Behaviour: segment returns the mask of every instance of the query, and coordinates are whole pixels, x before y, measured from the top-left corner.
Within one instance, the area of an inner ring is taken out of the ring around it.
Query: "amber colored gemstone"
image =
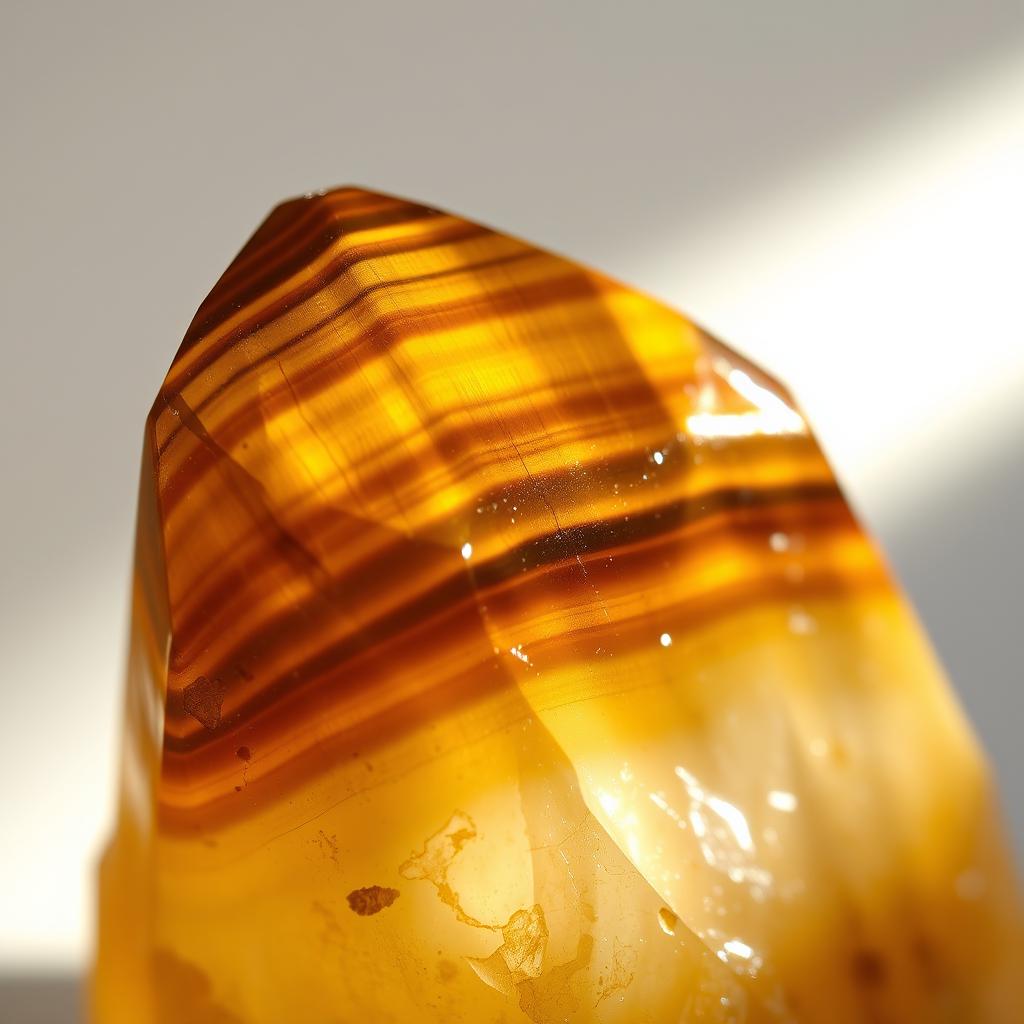
[[[284,203],[269,216],[200,307],[145,425],[119,819],[102,867],[93,1017],[97,1024],[435,1024],[594,1022],[1016,1022],[1023,1019],[1022,910],[985,763],[914,618],[844,501],[802,417],[784,389],[672,310],[597,273],[438,210],[352,188]]]

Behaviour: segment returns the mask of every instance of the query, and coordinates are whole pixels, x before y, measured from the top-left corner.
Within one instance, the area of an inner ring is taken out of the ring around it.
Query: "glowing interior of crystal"
[[[850,512],[800,413],[782,388],[675,312],[596,273],[435,209],[346,188],[279,206],[244,248],[198,312],[146,422],[119,818],[101,873],[99,949],[91,1009],[98,1024],[364,1022],[1017,1021],[1022,1007],[1021,910],[984,763],[912,614]]]

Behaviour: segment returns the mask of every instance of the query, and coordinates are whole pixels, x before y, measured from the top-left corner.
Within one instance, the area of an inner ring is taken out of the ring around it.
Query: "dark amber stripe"
[[[376,342],[374,357],[386,356],[392,344],[399,343],[435,327],[429,319],[440,316],[450,327],[465,327],[483,322],[494,309],[504,313],[521,313],[526,298],[531,299],[530,310],[536,310],[590,294],[593,290],[588,282],[576,280],[571,287],[564,281],[539,283],[531,290],[525,287],[490,296],[487,316],[474,302],[454,303],[421,316],[412,313],[378,317],[370,329],[363,332],[352,347],[344,352],[345,357],[354,360],[353,372],[364,369],[366,365],[358,363],[358,354]],[[166,515],[170,515],[181,491],[190,489],[197,483],[198,477],[180,475],[195,467],[185,464],[167,483],[161,493]],[[279,355],[299,339],[294,338],[238,372],[218,389],[218,393],[235,384],[244,376]],[[180,429],[176,426],[159,448],[163,455]],[[169,405],[174,401],[173,392],[164,392],[163,400]],[[241,441],[250,430],[236,432],[234,439]],[[253,413],[240,410],[236,417],[251,417]],[[335,376],[335,385],[346,378],[347,373]],[[218,426],[218,433],[224,432],[224,426]],[[211,402],[216,395],[210,395],[206,402]],[[654,395],[647,390],[649,400]]]
[[[556,411],[573,414],[576,424],[581,425],[602,415],[602,409],[594,406],[592,396],[583,391],[583,385],[593,385],[593,379],[571,378],[559,382],[566,394],[547,396],[540,392],[523,392],[519,397],[524,400],[521,408],[507,413],[503,420],[507,432],[515,436],[528,436],[529,429],[536,426],[537,416]],[[652,396],[648,383],[621,374],[608,381],[603,393],[604,401],[615,404],[617,426],[621,427],[651,419]],[[466,443],[479,437],[474,427],[450,425],[444,422],[453,416],[463,416],[486,410],[486,406],[452,406],[439,416],[423,416],[417,429],[431,437],[436,448],[458,452],[468,447]],[[183,463],[165,479],[161,494],[162,507],[169,518],[180,503],[211,467],[193,459]],[[263,421],[259,409],[247,404],[231,417],[217,426],[221,449],[233,450],[262,429]],[[416,468],[416,456],[410,455],[404,459],[383,460],[359,476],[360,487],[372,490],[383,476],[393,475],[403,479],[410,479]],[[277,392],[271,390],[264,395],[269,401],[276,393],[297,392],[297,379],[282,376],[282,383]],[[164,399],[172,410],[179,400],[179,396],[167,395]],[[320,390],[303,395],[305,401],[311,401],[321,394]],[[459,472],[460,463],[448,463],[453,472]],[[398,438],[395,443],[401,445],[411,438]],[[674,432],[666,427],[666,433],[670,439]],[[309,377],[316,379],[316,371],[310,371]],[[224,457],[232,457],[224,450]]]
[[[191,593],[190,612],[178,622],[178,637],[193,637],[196,632],[196,623],[211,622],[216,608],[229,601],[231,584],[227,583],[212,591],[203,594],[201,603],[197,604],[200,595],[193,589]],[[308,545],[319,547],[330,535],[330,529],[338,517],[334,507],[314,504],[303,515],[290,518],[291,528],[297,535],[307,538]],[[548,474],[537,474],[530,481],[527,491],[557,499],[569,484],[558,471]],[[611,478],[623,478],[636,466],[632,454],[605,461],[605,468]],[[662,517],[665,525],[671,522],[672,510],[677,507],[680,499],[663,501],[647,514],[654,518]],[[482,494],[480,504],[500,503],[503,492]],[[681,499],[690,503],[699,503],[709,496],[703,493]],[[686,479],[681,477],[671,489],[666,488],[665,499],[672,499],[672,494]],[[805,480],[802,485],[795,480],[790,486],[802,486],[810,490],[817,486],[817,482]],[[415,470],[412,461],[399,466],[398,472]],[[547,529],[553,533],[557,527],[553,519]],[[630,521],[633,529],[640,520],[634,516]],[[456,463],[450,470],[457,473],[462,469]],[[746,490],[741,488],[735,492],[741,498]],[[763,443],[755,448],[764,450],[769,446]],[[444,442],[448,439],[442,434],[440,441]],[[613,521],[619,521],[620,517],[616,516]]]
[[[585,555],[610,554],[621,560],[628,557],[632,547],[658,536],[666,546],[677,543],[688,526],[738,508],[765,509],[792,504],[804,506],[817,502],[835,502],[840,525],[849,526],[835,486],[779,489],[771,492],[729,491],[681,502],[623,522],[592,524],[574,529],[568,538],[548,538],[513,549],[508,555],[474,568],[475,590],[485,602],[500,588],[524,586],[533,574]],[[238,724],[279,701],[284,696],[318,680],[367,649],[384,649],[402,635],[455,603],[459,594],[467,590],[466,571],[461,569],[380,619],[364,624],[358,633],[330,646],[313,659],[291,669],[285,677],[268,682],[231,717]],[[274,642],[286,642],[297,622],[312,615],[308,603],[269,625],[261,626],[256,642],[249,638],[222,661],[221,676],[235,677],[229,666],[253,664],[255,647],[261,659],[267,658]],[[311,603],[330,606],[351,598],[352,579],[395,571],[407,557],[397,544],[374,565],[354,568],[344,580],[331,582],[313,592]],[[172,690],[167,700],[168,748],[185,752],[209,742],[209,731],[194,731],[186,738],[176,738],[171,731],[174,721],[189,721],[179,704],[181,690]],[[720,528],[728,531],[738,528],[726,518]],[[666,533],[666,522],[678,524],[676,531]],[[431,632],[437,643],[439,634],[436,629]]]
[[[360,678],[358,662],[345,667],[345,678],[333,678],[315,694],[293,692],[288,699],[266,705],[255,719],[230,719],[212,741],[199,748],[181,749],[168,743],[164,752],[161,820],[169,830],[186,832],[218,827],[245,817],[299,789],[326,768],[357,758],[369,762],[399,736],[440,714],[447,716],[498,697],[505,710],[491,713],[493,728],[502,728],[535,713],[518,695],[518,688],[495,655],[469,670],[454,676],[438,688],[422,692],[373,715],[360,715],[361,698],[372,685],[354,688],[344,685]],[[318,734],[315,742],[306,744],[240,794],[233,789],[230,771],[238,744],[244,742],[259,750],[302,735],[311,720],[323,720],[330,702],[337,702],[340,693],[352,712],[349,724],[331,735]],[[723,590],[679,609],[694,632],[725,616],[778,598],[778,585],[762,577]],[[883,574],[873,571],[858,577],[827,572],[803,581],[800,597],[810,600],[835,598],[855,587],[862,596],[886,585]],[[198,802],[187,795],[205,782],[224,794],[211,800]],[[651,638],[635,627],[625,637],[634,644],[649,643]],[[600,632],[593,630],[593,640],[581,635],[573,639],[590,648],[600,642]],[[419,626],[418,635],[428,639],[436,634],[436,622]],[[364,775],[365,788],[388,780],[376,772]],[[652,681],[640,678],[631,684],[639,690]],[[376,655],[372,650],[364,653],[364,661]],[[468,629],[463,641],[470,642]],[[432,758],[444,752],[434,750]]]
[[[216,400],[250,374],[278,360],[291,348],[353,311],[359,304],[381,289],[428,279],[439,279],[472,270],[481,270],[530,258],[536,254],[524,251],[462,267],[447,269],[430,274],[420,274],[416,278],[400,279],[367,286],[326,317],[315,322],[232,373],[201,399],[193,408],[198,416]],[[339,358],[354,359],[374,342],[381,342],[383,323],[378,319],[360,334],[349,347],[339,354]],[[335,387],[346,379],[348,374],[336,373],[324,382],[324,388]],[[175,427],[161,443],[159,450],[162,456],[167,450],[179,431]],[[248,405],[242,405],[234,416],[243,418],[247,416],[251,419],[253,411]],[[170,405],[170,397],[178,393],[166,385],[161,394],[164,402]],[[390,345],[378,345],[375,357],[386,355]],[[231,432],[231,420],[224,424],[218,425],[218,432]],[[465,300],[465,305],[468,309],[474,300]],[[357,363],[350,372],[363,368]],[[458,304],[452,304],[451,310],[458,310]],[[261,316],[260,323],[266,322]]]
[[[837,495],[834,485],[805,482],[769,492],[741,488],[699,494],[665,502],[625,520],[620,516],[586,527],[571,527],[572,536],[580,539],[582,551],[591,550],[586,539],[590,533],[611,539],[616,532],[627,543],[658,529],[668,531],[677,522],[692,522],[721,508],[757,507],[763,504],[783,504],[803,499],[816,500]],[[177,646],[181,654],[195,648],[198,638],[206,631],[220,632],[218,609],[229,608],[237,586],[233,578],[220,574],[211,575],[211,584],[202,594],[191,591],[188,613],[179,615],[176,625]],[[321,549],[339,515],[333,506],[316,503],[304,516],[291,519],[288,534],[305,539],[300,546],[304,549]],[[530,490],[555,497],[565,488],[559,472],[531,477]],[[529,540],[512,552],[511,561],[526,559],[528,550],[538,545],[555,550],[560,543],[554,536],[556,525],[552,520],[547,536]],[[256,525],[264,519],[263,502],[250,496],[251,488],[245,481],[246,473],[227,467],[233,478],[241,472],[240,485],[245,489],[239,498],[250,507]],[[605,468],[611,477],[624,477],[635,462],[631,455],[605,462]],[[214,444],[207,449],[215,459],[228,457]],[[285,528],[275,521],[267,526],[275,533]],[[315,556],[307,555],[305,564],[310,564]],[[318,565],[313,574],[324,577]],[[491,496],[485,494],[481,500],[486,504]],[[396,535],[395,542],[402,543],[401,535]],[[273,546],[285,542],[272,539]]]
[[[395,201],[350,189],[347,200],[342,193],[333,193],[328,197],[298,197],[284,202],[275,209],[247,243],[209,294],[208,298],[220,301],[231,297],[220,293],[222,284],[250,282],[274,266],[278,266],[296,247],[305,246],[324,225],[339,220],[341,216],[363,215],[371,211],[394,208]]]
[[[261,296],[275,289],[319,258],[337,243],[341,235],[408,223],[438,217],[437,211],[409,204],[398,206],[392,203],[375,212],[358,216],[349,211],[339,217],[339,210],[308,202],[306,214],[275,234],[250,255],[248,246],[216,286],[201,306],[187,332],[179,356],[193,348],[205,337],[211,334],[237,311],[257,301]],[[255,264],[255,270],[240,273],[247,262]],[[272,257],[271,251],[282,250]]]
[[[402,256],[448,244],[484,236],[486,232],[475,226],[456,221],[429,234],[418,236],[415,240],[399,239],[389,243],[380,242],[358,246],[348,245],[314,277],[297,286],[273,302],[257,308],[242,322],[214,341],[182,371],[172,367],[164,386],[167,390],[181,390],[191,381],[210,368],[229,351],[259,328],[280,320],[304,302],[314,297],[361,263],[388,257]]]

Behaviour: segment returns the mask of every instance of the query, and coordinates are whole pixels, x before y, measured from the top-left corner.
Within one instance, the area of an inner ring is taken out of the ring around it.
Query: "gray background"
[[[0,1004],[5,1020],[67,1020],[74,978],[88,958],[92,865],[110,815],[137,467],[143,418],[194,309],[247,235],[278,198],[328,185],[354,181],[448,207],[589,262],[678,305],[794,386],[855,503],[910,592],[998,769],[1018,844],[1024,839],[1019,643],[1024,415],[1017,397],[1024,382],[1019,240],[1024,234],[1024,4],[922,0],[630,3],[300,3],[6,3],[0,16],[0,102],[4,143],[0,168],[0,798]]]

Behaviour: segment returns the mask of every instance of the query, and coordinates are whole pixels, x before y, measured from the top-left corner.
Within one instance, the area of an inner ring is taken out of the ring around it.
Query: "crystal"
[[[676,312],[595,272],[434,208],[349,187],[284,203],[272,212],[201,305],[146,420],[117,827],[102,862],[92,1012],[97,1024],[278,1024],[283,1021],[442,1024],[679,1021],[1016,1021],[1022,1019],[1022,907],[985,763],[916,620],[847,505],[799,409],[780,385]]]

